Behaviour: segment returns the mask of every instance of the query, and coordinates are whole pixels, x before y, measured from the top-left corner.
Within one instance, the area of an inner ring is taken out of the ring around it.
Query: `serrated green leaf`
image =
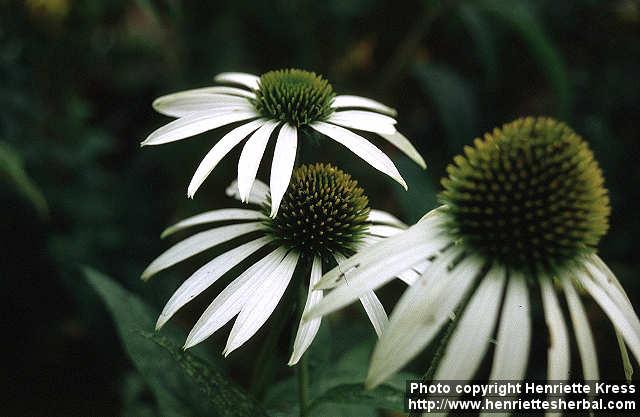
[[[152,332],[155,315],[152,310],[137,297],[106,276],[88,268],[84,272],[89,283],[96,291],[105,303],[115,322],[117,330],[127,353],[140,373],[144,377],[155,396],[162,416],[221,416],[228,417],[267,416],[257,403],[232,382],[218,369],[210,363],[190,352],[181,350],[179,341],[184,340],[184,336],[175,331],[163,331],[162,335]]]
[[[3,179],[15,188],[15,190],[31,203],[41,217],[46,217],[48,214],[48,206],[43,194],[38,187],[27,174],[23,166],[22,160],[15,150],[8,145],[0,142],[0,179]]]

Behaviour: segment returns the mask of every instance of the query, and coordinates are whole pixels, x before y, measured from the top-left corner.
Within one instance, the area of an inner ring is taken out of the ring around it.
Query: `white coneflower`
[[[277,139],[271,168],[270,185],[272,203],[270,216],[275,216],[290,179],[294,165],[299,133],[309,127],[345,146],[375,168],[395,179],[406,188],[405,182],[388,156],[366,139],[349,129],[372,132],[381,136],[422,166],[426,166],[423,159],[409,141],[395,129],[395,110],[371,99],[349,95],[335,95],[332,86],[324,79],[314,73],[294,69],[267,72],[260,77],[242,73],[222,73],[215,77],[216,82],[238,86],[216,86],[184,91],[160,97],[152,105],[158,112],[178,119],[152,132],[141,145],[158,145],[183,139],[236,122],[242,122],[219,140],[200,163],[188,187],[188,196],[192,197],[206,178],[225,155],[243,140],[250,136],[243,148],[238,165],[238,185],[241,201],[246,202],[270,136],[277,131]]]
[[[448,167],[448,178],[443,180],[442,205],[404,232],[363,250],[323,277],[316,288],[327,289],[338,285],[305,318],[318,317],[348,304],[365,292],[378,288],[399,272],[427,259],[432,261],[423,274],[405,293],[395,307],[387,327],[374,351],[366,384],[376,386],[418,354],[432,340],[455,313],[454,328],[434,377],[439,380],[469,380],[475,375],[496,332],[496,342],[490,380],[519,380],[525,377],[530,349],[532,303],[541,302],[549,335],[547,374],[548,380],[568,380],[570,366],[568,319],[560,307],[559,294],[563,292],[575,336],[585,380],[597,380],[599,376],[595,344],[579,294],[586,292],[598,303],[636,357],[640,360],[640,322],[620,283],[596,253],[596,245],[607,229],[610,206],[601,171],[586,143],[566,125],[549,118],[527,118],[514,121],[478,140]]]
[[[368,246],[388,236],[401,232],[406,226],[395,217],[385,212],[369,209],[367,197],[356,181],[342,171],[327,164],[302,165],[294,171],[292,180],[283,198],[278,216],[269,218],[270,204],[267,185],[256,180],[248,199],[250,203],[261,205],[261,209],[225,209],[210,211],[184,220],[164,231],[163,236],[197,225],[223,221],[227,224],[194,235],[173,246],[151,263],[141,276],[145,280],[160,271],[205,250],[251,233],[251,240],[215,258],[198,270],[178,288],[164,308],[157,322],[157,328],[161,327],[182,307],[206,289],[227,272],[246,259],[256,261],[221,292],[209,306],[188,335],[185,348],[191,347],[207,338],[237,315],[224,352],[225,356],[246,342],[265,323],[276,307],[293,277],[296,269],[309,280],[308,284],[295,282],[309,287],[305,311],[321,300],[324,292],[312,289],[322,275],[323,266],[339,264],[361,247]],[[300,324],[289,365],[295,364],[312,342],[320,325],[320,318]],[[385,310],[373,291],[365,291],[359,297],[376,332],[380,334],[387,321]],[[410,284],[419,275],[415,270],[410,269],[397,275]],[[239,191],[235,181],[226,191],[238,199]]]

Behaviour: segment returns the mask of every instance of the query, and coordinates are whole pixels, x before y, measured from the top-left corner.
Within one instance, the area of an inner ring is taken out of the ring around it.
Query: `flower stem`
[[[307,410],[309,402],[309,374],[307,354],[303,354],[297,365],[297,376],[299,400],[300,417],[307,417]],[[299,315],[301,318],[306,302],[307,292],[304,284],[298,285],[299,291],[299,296],[298,305]]]

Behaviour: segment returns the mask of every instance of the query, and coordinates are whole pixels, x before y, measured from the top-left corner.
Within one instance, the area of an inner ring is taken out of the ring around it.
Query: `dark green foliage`
[[[269,71],[260,77],[260,86],[256,93],[256,99],[254,105],[257,111],[268,118],[286,122],[296,127],[327,119],[332,113],[331,103],[335,95],[332,86],[323,78],[315,73],[296,69]]]
[[[577,2],[500,0],[426,1],[357,0],[252,2],[223,0],[210,2],[92,0],[8,0],[0,8],[0,139],[22,163],[22,168],[47,201],[48,217],[36,216],[32,198],[0,179],[0,230],[4,245],[0,257],[1,303],[11,315],[2,330],[14,338],[1,346],[8,391],[0,415],[129,416],[160,413],[148,388],[131,387],[133,399],[122,395],[133,366],[98,299],[77,268],[78,263],[93,265],[116,277],[157,312],[183,279],[218,253],[215,249],[168,271],[151,286],[139,281],[140,271],[168,245],[157,237],[165,225],[202,211],[230,206],[220,193],[236,175],[239,145],[216,169],[195,199],[187,199],[185,188],[199,160],[227,130],[221,129],[178,143],[141,151],[138,142],[167,121],[150,107],[154,98],[170,92],[211,85],[215,73],[241,70],[259,75],[275,68],[304,68],[326,76],[339,93],[370,97],[398,109],[398,129],[411,140],[430,166],[425,172],[376,135],[361,132],[390,156],[409,185],[408,193],[339,146],[303,126],[298,148],[301,163],[332,162],[358,179],[373,207],[387,210],[411,225],[436,204],[437,180],[445,174],[446,163],[477,135],[523,115],[546,114],[565,121],[587,139],[604,172],[612,203],[611,227],[597,250],[620,278],[633,304],[638,305],[640,292],[636,243],[640,234],[640,210],[638,118],[640,58],[638,3],[626,0]],[[324,353],[346,322],[355,324],[336,351],[347,352],[359,340],[376,340],[357,305],[322,322],[335,324],[330,335],[313,342]],[[234,381],[249,388],[265,333],[219,364]],[[284,366],[290,353],[288,334],[296,331],[297,321],[290,321],[272,352],[275,374],[268,387],[294,374]],[[177,316],[174,323],[187,331],[211,300],[228,282],[225,278]],[[605,351],[599,358],[603,378],[623,379],[618,356]],[[315,415],[376,416],[374,409],[326,409],[314,408]],[[376,291],[389,308],[406,286],[396,282]],[[592,322],[596,344],[612,342],[609,325]],[[219,357],[226,335],[224,330],[201,347]],[[544,363],[548,345],[543,341],[532,346],[532,362]],[[336,357],[312,369],[312,380],[318,381],[322,371],[336,371]],[[362,378],[326,383],[313,394],[314,399],[335,385],[361,383]],[[268,180],[271,147],[267,149],[258,179]],[[343,374],[366,370],[367,354]],[[422,373],[431,358],[426,354],[415,362],[415,370]],[[590,319],[600,317],[594,305],[586,305]],[[295,386],[282,389],[280,399],[290,392],[295,403]],[[153,340],[139,338],[140,343],[156,344]]]
[[[355,249],[355,245],[367,230],[367,218],[369,213],[368,198],[364,195],[364,191],[350,175],[332,165],[319,163],[312,165],[304,165],[294,170],[289,187],[284,196],[276,217],[265,221],[268,228],[281,244],[298,250],[311,257],[318,255],[328,260],[332,259],[331,254],[336,253],[348,255]],[[271,212],[268,203],[263,210],[267,215]]]
[[[566,125],[550,118],[526,118],[511,122],[475,141],[473,147],[465,146],[465,154],[454,158],[455,163],[447,167],[448,177],[441,181],[445,189],[440,195],[442,201],[446,204],[450,231],[475,251],[512,267],[533,269],[560,266],[585,251],[592,251],[607,230],[610,211],[609,200],[603,181],[602,173],[587,144]]]
[[[155,333],[148,330],[153,328],[154,312],[138,298],[107,277],[91,269],[86,269],[85,274],[89,283],[97,292],[103,300],[113,318],[125,349],[155,395],[161,416],[209,416],[214,415],[224,417],[266,416],[259,406],[224,374],[212,364],[189,351],[181,350],[178,340],[184,340],[184,335],[174,332],[168,335]]]

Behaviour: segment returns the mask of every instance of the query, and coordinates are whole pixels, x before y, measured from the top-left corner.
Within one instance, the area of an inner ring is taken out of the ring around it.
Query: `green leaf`
[[[35,183],[31,179],[26,172],[23,166],[23,161],[15,150],[5,143],[0,142],[0,178],[6,181],[15,188],[15,190],[31,203],[39,215],[44,218],[48,216],[48,205],[42,193]]]
[[[557,96],[560,118],[567,118],[571,103],[570,86],[565,66],[560,55],[547,36],[542,26],[536,17],[529,2],[502,0],[479,0],[470,4],[481,10],[498,18],[518,33],[528,46],[532,54],[539,64],[541,69],[546,75]]]
[[[185,336],[176,331],[163,331],[162,335],[149,330],[154,328],[155,313],[137,297],[106,276],[88,268],[84,272],[89,283],[104,301],[115,322],[117,330],[126,351],[156,397],[161,416],[222,416],[227,417],[266,416],[265,412],[254,401],[212,364],[189,351],[183,351],[179,346]]]
[[[472,140],[477,134],[478,107],[475,93],[470,82],[449,68],[432,64],[417,64],[414,73],[425,93],[434,104],[440,120],[443,125],[448,138],[447,142],[453,151],[457,151]]]
[[[315,399],[309,407],[312,409],[321,404],[328,403],[337,403],[344,404],[365,405],[397,411],[404,411],[404,390],[385,384],[379,386],[374,389],[370,390],[365,389],[363,384],[344,384],[332,388],[327,391],[321,396]]]

